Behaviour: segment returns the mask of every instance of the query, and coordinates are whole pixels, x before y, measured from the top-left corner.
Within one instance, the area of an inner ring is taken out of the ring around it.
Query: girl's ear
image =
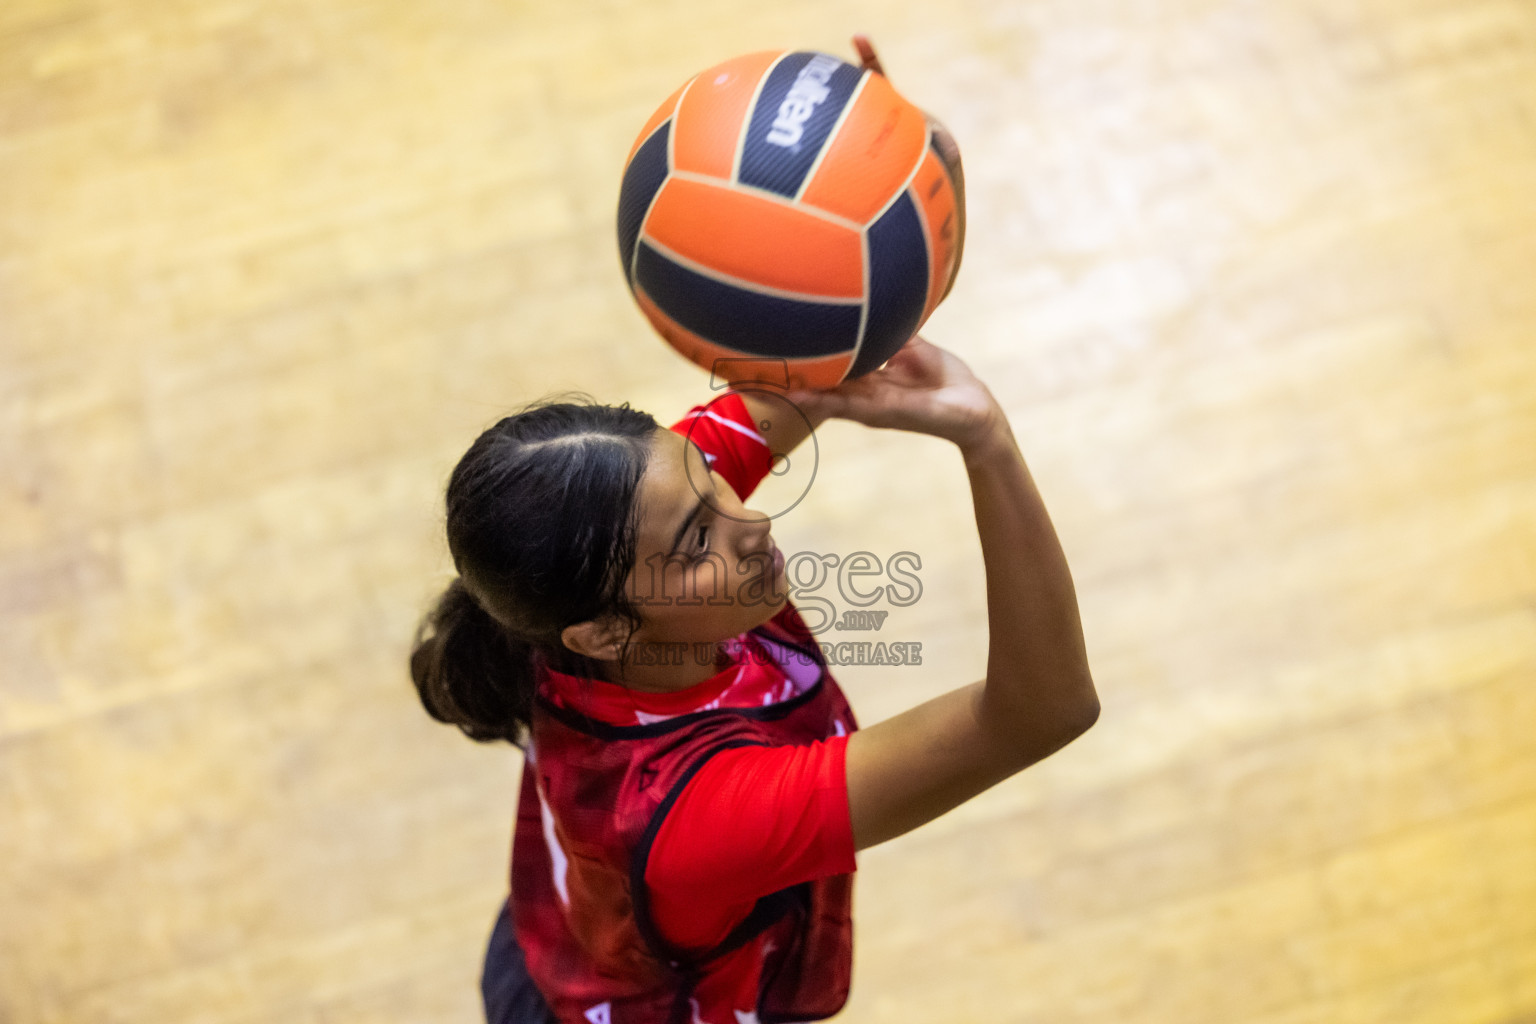
[[[576,623],[564,628],[561,633],[561,640],[568,649],[592,659],[602,661],[618,661],[625,641],[626,625],[616,617],[606,616],[599,619]]]

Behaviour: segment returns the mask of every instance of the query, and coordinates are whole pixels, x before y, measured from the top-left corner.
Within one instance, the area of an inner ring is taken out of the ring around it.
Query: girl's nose
[[[743,509],[743,516],[746,528],[742,531],[744,536],[744,549],[748,552],[760,551],[768,544],[768,535],[771,531],[772,519],[765,514],[753,509]]]
[[[736,514],[742,521],[749,525],[766,529],[771,523],[770,517],[754,508],[748,508],[738,502],[738,510]]]

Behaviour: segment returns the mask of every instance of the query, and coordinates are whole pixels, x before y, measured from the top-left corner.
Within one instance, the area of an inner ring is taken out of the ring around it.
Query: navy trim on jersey
[[[711,717],[736,716],[759,721],[771,721],[784,717],[812,699],[825,684],[826,676],[824,670],[822,676],[804,692],[786,700],[768,706],[741,708],[716,708],[682,714],[658,722],[629,726],[623,726],[601,721],[583,713],[557,705],[541,694],[535,700],[541,710],[573,730],[596,738],[613,741],[650,738],[693,725]]]
[[[715,756],[727,750],[768,744],[742,740],[726,742],[702,755],[684,771],[652,816],[632,855],[630,869],[631,899],[637,927],[655,955],[687,977],[697,977],[703,964],[740,947],[804,902],[803,896],[796,893],[805,883],[758,898],[749,914],[731,930],[723,941],[703,954],[692,956],[673,946],[662,937],[651,915],[649,890],[645,877],[649,856],[664,820],[688,784]]]

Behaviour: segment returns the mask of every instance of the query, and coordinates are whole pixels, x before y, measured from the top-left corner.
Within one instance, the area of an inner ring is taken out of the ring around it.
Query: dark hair
[[[436,720],[455,725],[476,741],[506,740],[521,744],[528,728],[540,660],[559,670],[595,678],[601,675],[596,663],[566,648],[559,634],[568,625],[615,613],[637,626],[640,619],[625,590],[635,557],[638,516],[635,498],[658,423],[652,416],[627,406],[603,406],[584,396],[562,396],[579,400],[540,402],[498,422],[479,437],[456,465],[447,488],[447,538],[459,578],[452,582],[420,624],[410,658],[411,675],[426,711]]]

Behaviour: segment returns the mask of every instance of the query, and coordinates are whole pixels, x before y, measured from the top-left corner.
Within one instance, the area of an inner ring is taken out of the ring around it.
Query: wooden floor
[[[504,883],[519,757],[436,726],[417,708],[402,662],[416,618],[447,579],[440,487],[475,432],[513,404],[571,386],[667,416],[707,397],[706,378],[654,338],[619,280],[612,222],[623,155],[651,108],[699,68],[769,46],[847,50],[850,31],[872,32],[897,86],[948,123],[967,154],[971,227],[961,281],[925,333],[965,357],[1003,398],[1063,535],[1078,582],[1104,716],[1087,738],[944,820],[861,856],[855,994],[841,1019],[862,1024],[1529,1024],[1536,1016],[1536,12],[1529,0],[967,0],[943,6],[826,0],[755,4],[326,0],[5,0],[0,16],[0,1015],[5,1024],[474,1021],[478,958]],[[922,666],[840,671],[866,723],[983,672],[986,629],[979,557],[960,461],[938,441],[830,424],[809,498],[775,527],[784,551],[919,555],[922,598],[888,617],[879,638],[922,643]]]

